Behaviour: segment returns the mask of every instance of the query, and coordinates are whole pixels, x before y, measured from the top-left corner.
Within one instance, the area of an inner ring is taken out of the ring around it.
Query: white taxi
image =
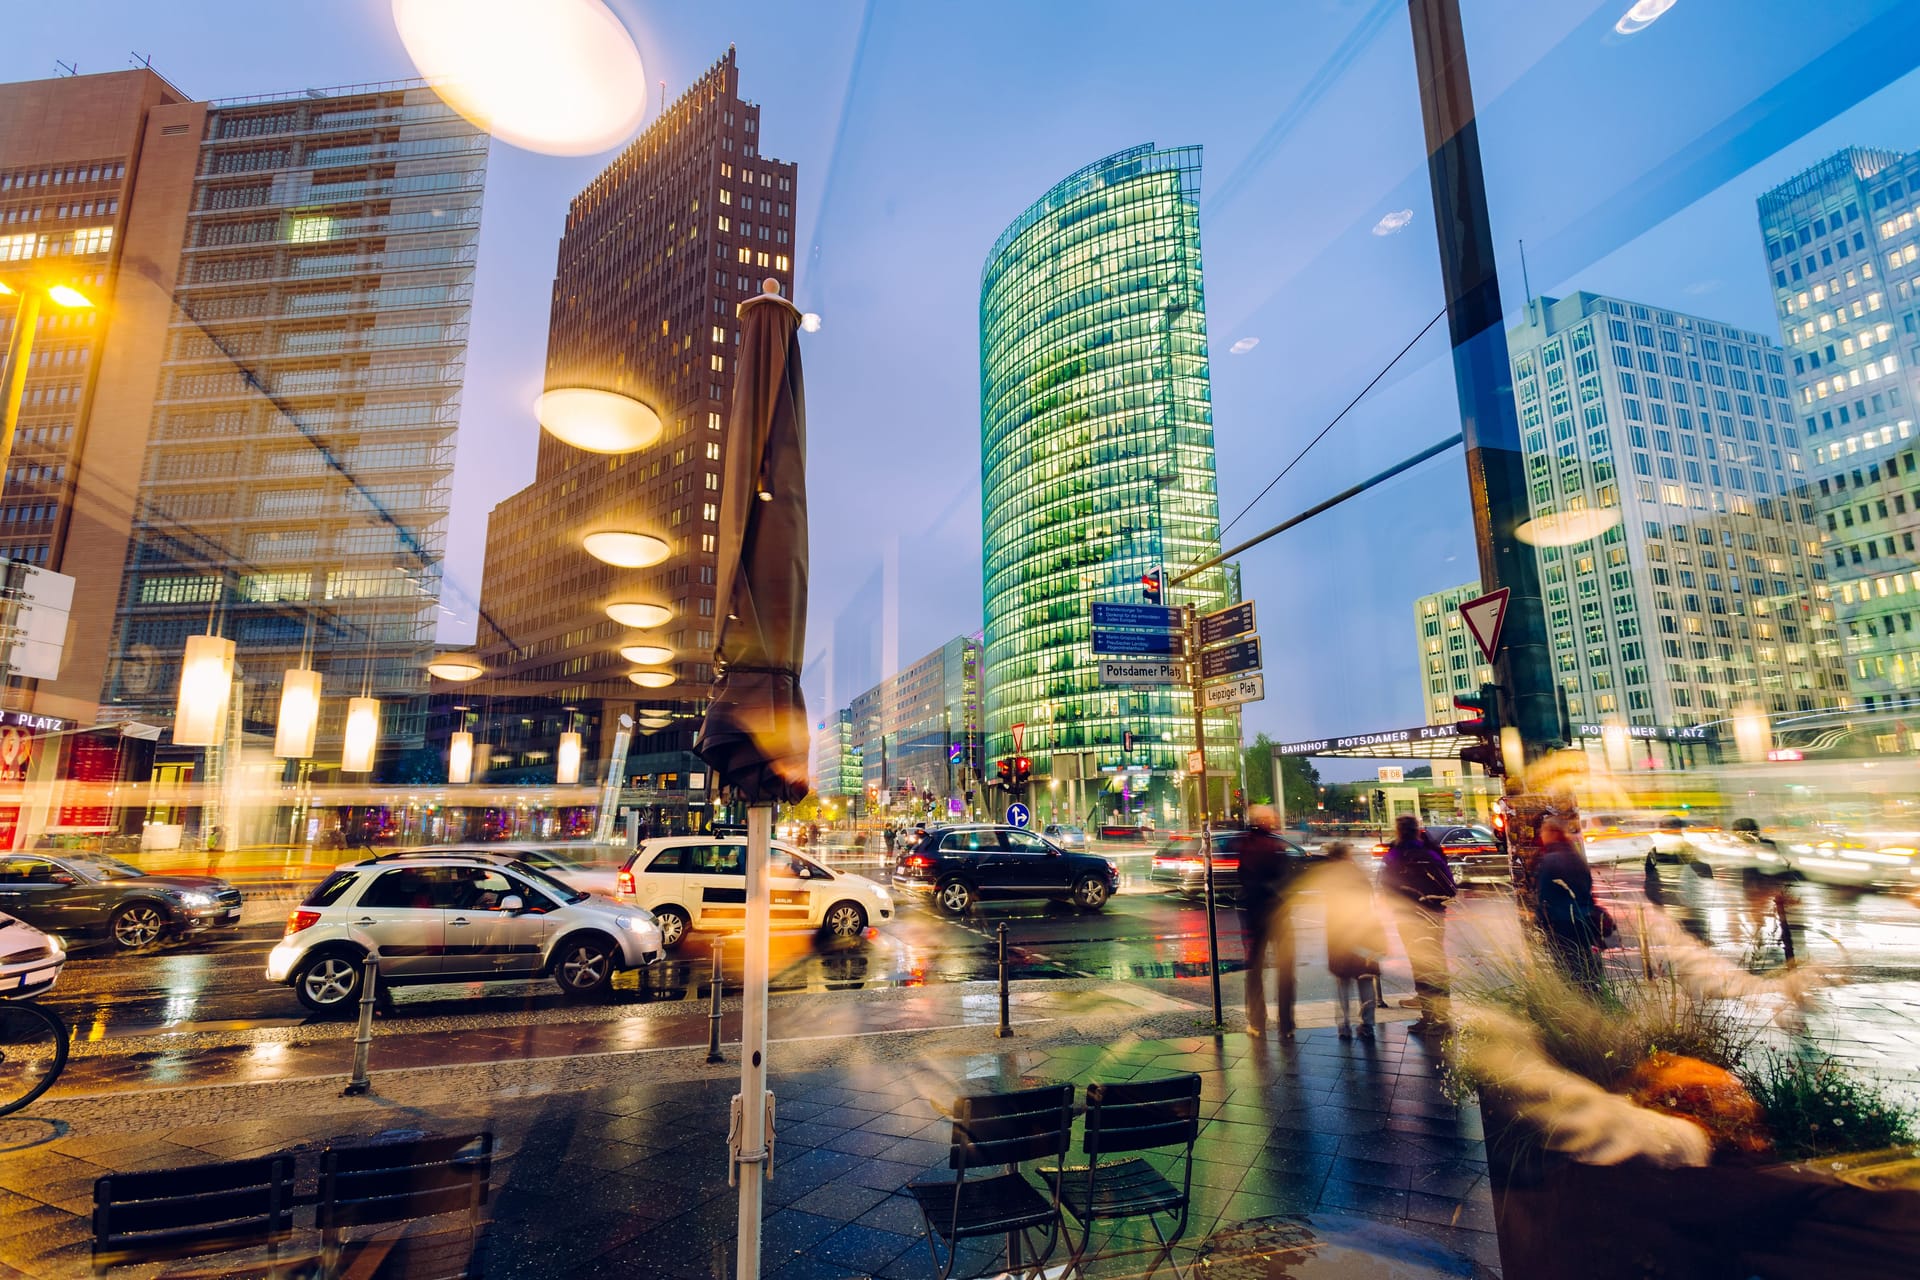
[[[652,914],[667,949],[679,947],[690,931],[729,931],[744,928],[746,908],[746,843],[744,839],[691,836],[653,839],[643,842],[617,873],[617,894],[620,900],[642,906]],[[889,889],[865,877],[821,866],[779,841],[770,846],[770,918],[773,929],[810,927],[838,939],[857,939],[871,925],[891,920],[895,907]]]

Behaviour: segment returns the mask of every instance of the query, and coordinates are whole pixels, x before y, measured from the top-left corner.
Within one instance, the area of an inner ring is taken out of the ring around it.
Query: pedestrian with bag
[[[1291,928],[1289,890],[1293,867],[1283,844],[1274,833],[1278,820],[1272,807],[1260,805],[1249,811],[1249,826],[1232,838],[1226,849],[1238,858],[1238,904],[1241,917],[1245,955],[1246,1011],[1250,1036],[1264,1038],[1267,1024],[1264,972],[1269,951],[1276,969],[1276,1000],[1280,1038],[1291,1041],[1295,1033],[1294,1011],[1296,986],[1294,941]]]
[[[1411,964],[1420,1019],[1408,1026],[1411,1033],[1424,1034],[1445,1030],[1449,1022],[1449,974],[1445,948],[1445,908],[1457,892],[1443,851],[1414,815],[1401,815],[1396,821],[1396,836],[1384,855],[1381,881],[1391,896],[1397,928]]]
[[[1534,868],[1535,917],[1560,968],[1581,987],[1596,992],[1604,979],[1598,949],[1612,928],[1612,919],[1594,900],[1591,869],[1580,849],[1573,843],[1569,819],[1549,815],[1540,822],[1540,853]]]
[[[1350,1040],[1354,1034],[1349,1013],[1356,987],[1359,999],[1359,1037],[1372,1041],[1380,995],[1381,961],[1387,946],[1385,930],[1375,906],[1372,887],[1365,872],[1352,861],[1350,845],[1335,841],[1323,848],[1324,859],[1312,873],[1324,905],[1328,967],[1335,980],[1339,1040]]]

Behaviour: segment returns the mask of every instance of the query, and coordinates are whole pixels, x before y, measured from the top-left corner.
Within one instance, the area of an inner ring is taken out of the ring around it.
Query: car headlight
[[[179,901],[183,904],[190,907],[205,907],[213,905],[215,899],[207,893],[196,891],[183,891],[178,896]]]
[[[632,932],[642,932],[653,924],[651,915],[620,915],[615,921],[617,927]]]
[[[1110,875],[1118,875],[1118,867],[1117,863],[1111,860],[1105,860],[1106,867]]]
[[[65,952],[66,949],[63,938],[58,935],[50,934],[47,937],[47,943],[50,953],[55,952]]]

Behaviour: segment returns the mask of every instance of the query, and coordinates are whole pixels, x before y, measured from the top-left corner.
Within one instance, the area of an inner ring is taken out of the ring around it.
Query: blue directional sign
[[[1181,651],[1181,637],[1177,632],[1123,631],[1096,629],[1092,632],[1092,649],[1097,654],[1126,655],[1178,655]]]
[[[1026,804],[1019,802],[1012,802],[1006,810],[1006,821],[1008,825],[1023,828],[1027,826],[1030,819],[1030,810]]]
[[[1125,628],[1151,630],[1178,630],[1183,624],[1181,608],[1116,602],[1093,602],[1092,607],[1092,621],[1095,627]]]

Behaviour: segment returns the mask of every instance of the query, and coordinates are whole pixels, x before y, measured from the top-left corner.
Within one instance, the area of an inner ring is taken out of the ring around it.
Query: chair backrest
[[[1199,1123],[1200,1076],[1190,1073],[1158,1080],[1118,1083],[1094,1083],[1087,1086],[1087,1109],[1082,1140],[1082,1150],[1089,1158],[1184,1144],[1190,1148],[1197,1138]]]
[[[131,1263],[164,1260],[275,1244],[288,1238],[293,1231],[294,1159],[289,1154],[167,1170],[105,1175],[95,1181],[92,1258],[95,1270]]]
[[[1012,1092],[964,1096],[956,1100],[952,1125],[950,1167],[963,1172],[969,1168],[1015,1164],[1033,1159],[1065,1157],[1070,1148],[1074,1086],[1062,1084]]]
[[[476,1209],[487,1202],[494,1138],[491,1132],[348,1147],[326,1147],[321,1158],[316,1226],[323,1231]]]

